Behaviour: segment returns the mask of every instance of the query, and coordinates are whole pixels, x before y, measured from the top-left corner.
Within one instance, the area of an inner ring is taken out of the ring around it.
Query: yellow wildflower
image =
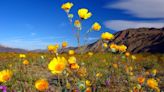
[[[74,25],[74,26],[79,28],[80,26],[81,28],[81,22],[79,20],[75,20]]]
[[[113,43],[110,44],[110,49],[114,51],[117,51],[118,49],[118,45],[117,45]]]
[[[47,47],[49,51],[55,50],[54,49],[54,45],[48,45],[48,47]]]
[[[50,52],[57,53],[57,51],[59,47],[59,45],[57,44],[55,45],[48,45],[48,49]]]
[[[55,49],[54,52],[56,50],[57,53],[57,49],[60,47],[58,46],[60,45],[56,44],[54,45]]]
[[[68,2],[66,3],[65,3],[60,7],[67,12],[70,12],[68,11],[72,8],[73,4],[73,3]]]
[[[6,82],[11,79],[12,75],[13,75],[12,71],[11,71],[7,69],[8,70],[4,70],[0,71],[0,83],[2,83]]]
[[[23,63],[24,65],[28,65],[29,63],[29,61],[28,60],[24,60]]]
[[[85,92],[92,92],[91,88],[89,87],[87,87]]]
[[[66,48],[68,45],[68,43],[67,42],[63,42],[62,44],[62,48]]]
[[[68,81],[66,84],[66,88],[69,89],[71,88],[71,85]]]
[[[158,83],[155,79],[151,78],[150,77],[147,81],[147,85],[151,88],[156,89],[154,88],[158,87]]]
[[[88,52],[88,54],[89,56],[93,56],[93,52]]]
[[[101,73],[97,73],[96,76],[97,77],[102,77],[102,74]]]
[[[19,54],[19,57],[22,58],[26,58],[26,55],[24,54]]]
[[[156,75],[157,74],[157,70],[155,69],[153,69],[152,72],[153,75]]]
[[[86,80],[85,84],[86,82],[86,86],[90,87],[91,86],[91,82],[88,80]]]
[[[76,63],[76,57],[72,56],[70,58],[69,56],[68,62],[69,64],[73,64]]]
[[[137,59],[135,55],[133,55],[130,57],[134,60],[136,60]]]
[[[108,46],[108,44],[107,43],[103,43],[103,47],[107,48]]]
[[[113,43],[111,43],[110,46],[110,48],[114,48],[117,49],[117,45]]]
[[[92,29],[96,31],[99,31],[101,29],[101,25],[99,23],[95,22],[92,26]]]
[[[71,69],[76,69],[74,70],[79,69],[80,66],[76,63],[72,64],[71,64],[70,68],[71,66]]]
[[[37,80],[35,83],[35,86],[37,90],[42,91],[46,91],[44,90],[48,89],[49,83],[44,79],[39,79],[41,80]]]
[[[105,40],[109,40],[114,39],[114,35],[108,32],[104,32],[106,33],[102,33],[101,38]]]
[[[89,10],[88,9],[82,8],[78,10],[78,14],[81,19],[87,19],[91,17],[92,15],[92,13],[87,11]]]
[[[63,57],[56,57],[58,58],[54,58],[53,61],[52,59],[48,65],[48,69],[54,74],[57,74],[62,73],[62,72],[65,68],[67,63],[66,59]]]
[[[75,54],[74,50],[69,50],[68,54],[69,52],[69,55],[74,55]]]
[[[126,57],[129,57],[130,55],[129,51],[128,53],[127,51],[125,54]]]
[[[145,79],[144,77],[138,77],[137,79],[140,84],[144,83]]]
[[[127,46],[123,45],[119,45],[118,48],[119,51],[121,52],[125,52],[127,50]]]

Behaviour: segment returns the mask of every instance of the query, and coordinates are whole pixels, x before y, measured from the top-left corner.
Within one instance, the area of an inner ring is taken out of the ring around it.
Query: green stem
[[[60,89],[61,87],[60,80],[60,76],[58,74],[58,85]]]
[[[78,47],[80,47],[80,31],[77,31],[77,37]]]

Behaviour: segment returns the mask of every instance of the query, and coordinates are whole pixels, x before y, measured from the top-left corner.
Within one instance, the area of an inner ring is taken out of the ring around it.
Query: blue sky
[[[62,3],[71,2],[74,4],[70,12],[74,14],[74,19],[78,19],[77,12],[79,8],[87,8],[94,15],[90,19],[83,21],[83,29],[81,32],[81,36],[83,36],[85,32],[89,29],[94,22],[98,22],[102,25],[102,29],[98,32],[93,32],[89,34],[89,42],[93,42],[100,38],[102,32],[109,32],[114,33],[121,30],[129,28],[150,27],[158,27],[156,28],[164,27],[164,0],[93,0],[37,0],[0,0],[0,44],[11,47],[29,49],[29,50],[38,49],[45,49],[48,44],[54,44],[59,43],[59,44],[63,41],[67,41],[70,46],[76,46],[77,44],[74,34],[75,32],[73,31],[71,26],[65,13],[61,8]],[[83,39],[81,39],[81,44],[83,44]]]

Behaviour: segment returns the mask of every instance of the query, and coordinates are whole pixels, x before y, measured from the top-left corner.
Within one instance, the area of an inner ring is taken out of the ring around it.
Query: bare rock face
[[[113,41],[114,43],[121,44],[121,43],[126,45],[129,48],[127,49],[129,52],[136,53],[146,52],[155,53],[164,53],[164,28],[159,29],[153,28],[140,28],[138,29],[130,29],[121,31],[115,34],[115,38],[116,37]]]
[[[126,50],[132,53],[151,52],[149,53],[164,53],[164,28],[159,29],[155,28],[139,28],[137,29],[129,29],[121,31],[118,32],[113,35],[115,35],[115,39],[111,40],[113,41],[108,42],[108,44],[112,43],[119,44],[124,44],[129,48]],[[83,52],[93,51],[94,52],[98,52],[105,51],[107,50],[103,50],[102,46],[103,42],[102,40],[99,40],[94,43],[87,45],[88,46],[83,46],[81,47]],[[75,47],[74,48],[70,48],[64,49],[60,52],[66,52],[70,49],[72,49],[76,51],[78,53],[82,52],[81,51]]]

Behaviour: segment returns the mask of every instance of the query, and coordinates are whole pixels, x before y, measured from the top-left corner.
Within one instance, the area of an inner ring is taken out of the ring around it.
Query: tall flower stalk
[[[68,2],[64,4],[63,4],[61,8],[66,12],[68,18],[71,25],[73,25],[73,30],[76,30],[76,36],[78,47],[79,49],[80,45],[80,32],[82,29],[81,21],[82,23],[82,21],[87,19],[91,17],[92,15],[92,13],[87,11],[89,10],[85,8],[82,8],[78,10],[78,15],[80,19],[74,21],[74,26],[72,21],[74,20],[72,20],[74,15],[72,14],[70,14],[70,9],[72,8],[73,4],[69,2]]]
[[[89,33],[93,31],[100,31],[101,29],[101,25],[97,22],[95,22],[89,30],[85,33],[84,38],[85,42],[84,43],[85,48],[84,49],[87,47],[87,43],[89,39],[88,40],[89,36]]]

